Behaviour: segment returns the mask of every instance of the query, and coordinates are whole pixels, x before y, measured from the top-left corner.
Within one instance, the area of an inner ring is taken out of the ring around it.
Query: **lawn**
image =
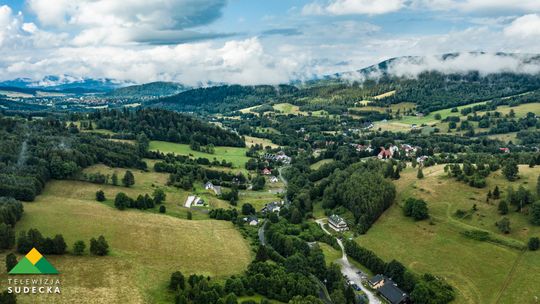
[[[522,214],[510,214],[513,231],[509,236],[499,235],[493,223],[501,217],[496,212],[496,206],[485,202],[486,194],[489,188],[481,189],[472,188],[445,176],[442,165],[424,169],[425,178],[421,180],[416,179],[416,170],[409,168],[403,171],[400,180],[396,181],[398,193],[397,202],[411,196],[424,198],[428,203],[432,221],[415,222],[408,218],[404,217],[400,205],[396,204],[386,211],[366,235],[358,237],[356,241],[375,252],[385,260],[397,259],[417,273],[429,272],[446,278],[457,290],[457,298],[455,303],[533,303],[533,295],[540,296],[540,290],[535,288],[540,285],[540,277],[527,269],[539,269],[540,253],[524,253],[515,249],[465,238],[460,233],[465,230],[478,229],[490,231],[494,237],[521,244],[532,235],[540,235],[539,227],[530,227]],[[536,184],[531,182],[540,172],[540,168],[529,169],[523,166],[519,168],[523,178],[514,185],[526,182],[531,187]],[[471,219],[463,220],[455,218],[454,213],[457,209],[470,210],[475,203],[479,210]],[[488,180],[488,188],[498,184],[503,190],[508,182],[503,180],[499,173],[493,173]]]
[[[52,181],[46,187],[44,193],[32,203],[24,203],[25,212],[22,219],[16,226],[17,231],[37,228],[47,237],[61,232],[70,247],[77,240],[88,240],[103,234],[108,241],[112,251],[109,257],[46,256],[48,260],[61,272],[59,278],[62,282],[62,296],[55,295],[48,297],[18,297],[19,303],[36,303],[36,299],[45,303],[72,303],[75,298],[81,303],[166,303],[172,300],[165,291],[165,287],[172,271],[179,270],[186,274],[197,273],[219,278],[242,272],[251,260],[251,252],[248,244],[230,222],[223,221],[205,220],[195,221],[182,220],[174,217],[135,210],[120,211],[95,201],[93,196],[97,186],[91,184],[69,181]]]
[[[196,158],[206,158],[210,160],[216,159],[220,161],[224,159],[225,161],[233,163],[234,168],[239,169],[244,169],[246,162],[250,159],[246,155],[247,148],[231,147],[215,147],[215,154],[210,154],[192,150],[188,144],[182,144],[159,141],[150,141],[150,150],[154,151],[158,150],[165,153],[173,153],[179,155],[184,155]]]

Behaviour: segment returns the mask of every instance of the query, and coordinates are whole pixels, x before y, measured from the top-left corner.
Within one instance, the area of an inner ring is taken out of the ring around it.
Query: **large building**
[[[340,232],[349,230],[348,226],[344,219],[337,215],[331,215],[328,219],[328,223],[330,227],[336,231]]]

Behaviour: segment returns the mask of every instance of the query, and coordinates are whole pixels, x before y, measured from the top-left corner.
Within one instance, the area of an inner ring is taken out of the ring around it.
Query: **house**
[[[376,275],[370,279],[368,281],[369,286],[373,289],[378,289],[383,286],[386,278],[385,276],[381,274],[378,274]]]
[[[284,204],[281,202],[272,202],[267,204],[262,208],[261,212],[264,214],[271,213],[273,212],[276,213],[280,212],[281,208],[281,206]]]
[[[399,147],[405,152],[405,156],[412,156],[412,155],[417,153],[417,152],[420,148],[421,147],[413,146],[412,146],[408,144],[403,144]]]
[[[408,299],[408,295],[399,288],[395,282],[391,279],[381,274],[377,274],[368,281],[369,286],[373,289],[377,290],[378,294],[382,297],[388,302],[392,304],[399,304],[406,303]]]
[[[393,304],[399,304],[406,303],[408,298],[408,295],[397,286],[392,280],[388,279],[385,284],[378,289],[378,293],[386,300],[390,303]]]
[[[271,175],[272,173],[270,169],[266,168],[265,167],[262,171],[262,174],[265,175]]]
[[[336,231],[340,232],[344,231],[349,230],[348,226],[344,219],[337,215],[331,215],[328,219],[329,226]]]
[[[500,148],[498,149],[504,153],[510,153],[510,149],[509,148],[503,147],[504,148]]]
[[[214,186],[212,182],[208,181],[204,186],[205,190],[213,190],[214,188]]]
[[[359,152],[365,152],[363,151],[371,153],[373,150],[370,145],[363,145],[359,144],[357,145],[356,146],[356,151]]]
[[[208,181],[204,186],[205,190],[213,190],[216,195],[221,195],[221,187],[219,186],[215,186],[212,182]]]
[[[200,207],[205,205],[205,201],[199,197],[195,197],[197,198],[193,201],[192,205],[195,206]]]
[[[184,205],[187,208],[191,208],[192,206],[196,206],[198,207],[203,206],[205,205],[205,201],[199,197],[195,196],[196,195],[191,195],[190,197],[189,195]]]
[[[276,183],[280,180],[275,176],[271,176],[269,179],[271,183]]]
[[[423,166],[424,163],[429,157],[425,155],[422,156],[418,157],[417,156],[416,162],[417,160],[417,163]]]
[[[393,153],[391,149],[385,149],[384,147],[380,147],[381,150],[380,151],[378,155],[377,154],[378,159],[391,159],[393,157]]]
[[[259,224],[259,220],[258,219],[256,216],[248,216],[243,218],[244,222],[248,223],[251,226],[257,226]]]

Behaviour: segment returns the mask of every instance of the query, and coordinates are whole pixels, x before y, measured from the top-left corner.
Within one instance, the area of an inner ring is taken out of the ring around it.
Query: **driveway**
[[[361,288],[368,298],[370,304],[381,304],[382,302],[374,293],[362,284],[362,280],[361,273],[364,277],[368,277],[362,271],[350,263],[346,254],[344,248],[342,241],[336,238],[342,252],[342,258],[337,261],[341,267],[341,271],[343,275],[347,276],[349,281],[352,281]],[[324,227],[324,221],[321,219],[315,220],[320,226],[324,232],[330,235],[332,234]]]

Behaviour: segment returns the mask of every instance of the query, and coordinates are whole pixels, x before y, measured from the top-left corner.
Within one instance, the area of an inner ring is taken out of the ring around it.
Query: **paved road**
[[[369,304],[380,304],[382,303],[380,299],[376,297],[374,293],[362,284],[362,277],[357,273],[364,273],[359,269],[350,263],[346,254],[344,248],[342,241],[336,238],[337,241],[342,251],[342,258],[338,262],[341,266],[341,270],[342,274],[348,277],[348,279],[352,281],[359,286],[369,299]],[[320,219],[315,221],[318,223],[325,233],[332,235],[324,226],[324,221]]]
[[[265,235],[266,221],[265,219],[262,224],[258,231],[258,234],[259,240],[262,245],[266,245]]]

